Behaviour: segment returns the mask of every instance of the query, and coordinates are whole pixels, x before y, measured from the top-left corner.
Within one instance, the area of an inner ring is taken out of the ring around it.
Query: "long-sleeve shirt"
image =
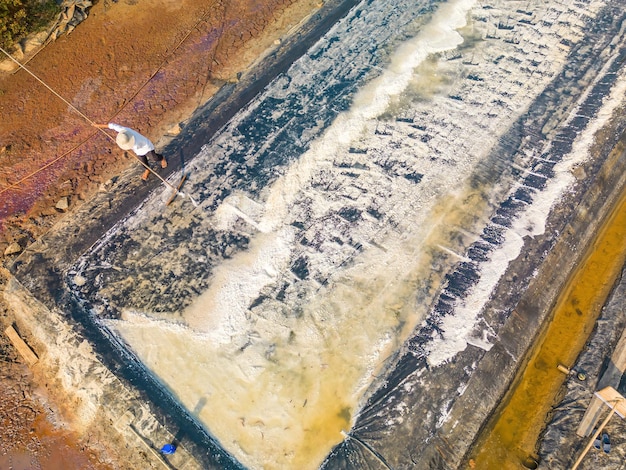
[[[148,138],[137,132],[132,129],[113,123],[109,123],[108,126],[109,128],[118,132],[125,132],[134,137],[134,146],[131,148],[136,155],[141,156],[145,155],[149,152],[155,148],[152,142]]]

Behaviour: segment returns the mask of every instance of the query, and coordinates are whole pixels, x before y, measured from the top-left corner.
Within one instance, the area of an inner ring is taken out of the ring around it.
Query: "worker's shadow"
[[[166,155],[166,158],[168,158],[168,174],[180,169],[183,175],[187,174],[186,173],[186,165],[187,163],[185,154],[183,149],[179,147],[176,151],[172,152],[171,156]]]
[[[202,396],[199,400],[194,408],[191,413],[193,416],[197,418],[202,410],[205,406],[208,400],[206,396]],[[172,444],[178,447],[178,446],[185,435],[184,429],[179,429],[174,438]]]
[[[186,174],[186,160],[183,149],[179,147],[178,156],[179,159],[177,167],[181,169],[182,174]]]

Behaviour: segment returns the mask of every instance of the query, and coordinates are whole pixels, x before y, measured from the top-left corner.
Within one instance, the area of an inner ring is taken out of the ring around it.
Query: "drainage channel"
[[[538,340],[537,345],[529,354],[529,361],[514,383],[500,410],[488,424],[470,457],[470,466],[483,469],[499,469],[505,466],[523,465],[529,468],[535,468],[535,447],[546,418],[565,379],[559,365],[567,367],[574,363],[593,329],[596,321],[626,261],[626,247],[623,242],[626,237],[626,193],[624,193],[591,244],[588,252],[572,276],[554,308],[548,325]]]

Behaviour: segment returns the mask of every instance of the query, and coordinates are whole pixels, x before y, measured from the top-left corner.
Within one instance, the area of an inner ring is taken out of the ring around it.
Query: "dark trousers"
[[[147,153],[147,154],[140,156],[139,157],[143,164],[147,166],[148,166],[148,160],[147,158],[149,155],[153,162],[159,162],[165,158],[162,155],[158,154],[153,150],[152,150]]]

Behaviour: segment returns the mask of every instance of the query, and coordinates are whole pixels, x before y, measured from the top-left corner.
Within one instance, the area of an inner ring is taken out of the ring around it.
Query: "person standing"
[[[112,129],[118,133],[115,140],[118,146],[124,150],[132,150],[139,158],[146,168],[141,177],[144,181],[148,179],[150,173],[148,160],[148,156],[155,162],[160,162],[161,168],[167,168],[167,161],[164,156],[155,152],[155,148],[152,142],[146,137],[134,130],[114,123],[110,123],[107,125],[96,124],[96,127]]]

